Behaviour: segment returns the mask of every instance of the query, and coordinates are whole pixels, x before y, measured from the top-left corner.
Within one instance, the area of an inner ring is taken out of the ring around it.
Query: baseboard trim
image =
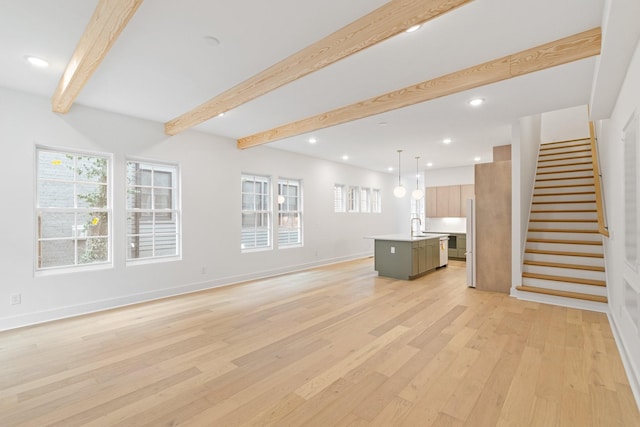
[[[235,285],[249,281],[264,279],[324,266],[371,257],[374,252],[370,252],[321,260],[313,262],[239,275],[224,277],[205,281],[190,283],[162,289],[119,297],[100,300],[72,306],[62,307],[36,312],[7,317],[0,319],[0,331],[15,329],[94,313],[181,295],[213,289],[220,287]]]

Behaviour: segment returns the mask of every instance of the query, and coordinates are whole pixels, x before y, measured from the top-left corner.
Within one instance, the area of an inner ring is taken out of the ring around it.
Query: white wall
[[[560,110],[544,113],[543,112],[541,120],[541,140],[543,143],[576,139],[589,138],[590,134],[588,123],[588,105],[583,105]]]
[[[640,111],[640,46],[637,46],[610,120],[600,123],[598,135],[604,198],[610,234],[610,238],[604,240],[609,303],[611,316],[621,345],[621,350],[636,398],[640,403],[640,323],[634,323],[633,312],[640,318],[640,282],[638,274],[626,266],[625,258],[624,183],[624,150],[621,138],[624,127],[633,113]],[[635,289],[630,292],[625,289],[625,279]]]
[[[529,217],[537,164],[537,159],[541,138],[541,124],[542,118],[540,114],[522,118],[514,125],[512,135],[512,159],[513,163],[512,184],[512,232],[512,288],[522,285],[522,267]]]
[[[467,166],[430,170],[425,170],[425,187],[429,187],[453,185],[474,184],[474,165]]]
[[[236,149],[235,141],[190,130],[174,137],[164,136],[162,124],[104,112],[76,105],[65,116],[50,112],[50,100],[0,88],[0,145],[5,156],[0,173],[0,197],[3,209],[0,225],[0,330],[136,302],[368,255],[373,254],[373,242],[362,236],[398,232],[399,214],[405,208],[392,196],[393,176],[263,147],[241,151]],[[36,145],[114,154],[113,199],[114,216],[113,268],[34,277],[34,158]],[[161,161],[179,162],[181,168],[183,220],[183,255],[181,261],[125,266],[124,163],[126,156]],[[303,179],[304,203],[304,247],[240,254],[240,176],[243,172]],[[383,212],[379,214],[333,213],[333,186],[335,182],[382,189]],[[10,294],[21,293],[22,304],[9,306]]]

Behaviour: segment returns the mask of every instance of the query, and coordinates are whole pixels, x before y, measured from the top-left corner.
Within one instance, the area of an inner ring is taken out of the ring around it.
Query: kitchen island
[[[441,244],[441,238],[447,239],[448,234],[439,234],[423,233],[414,236],[401,234],[394,234],[371,236],[367,237],[375,240],[374,262],[376,271],[381,276],[405,280],[412,280],[446,264],[447,243],[445,239]],[[441,260],[441,245],[444,245],[444,264]]]

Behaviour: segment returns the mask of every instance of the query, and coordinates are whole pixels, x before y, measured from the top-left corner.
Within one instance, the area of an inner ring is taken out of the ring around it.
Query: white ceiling
[[[149,0],[143,3],[75,103],[165,123],[172,119],[384,4],[383,0],[326,0],[319,2],[292,0],[182,0]],[[404,33],[303,78],[198,126],[198,130],[236,139],[500,57],[600,26],[602,22],[604,0],[476,0],[428,23],[414,33]],[[510,143],[511,125],[522,116],[589,103],[597,58],[591,58],[312,133],[319,143],[310,145],[307,134],[274,142],[268,146],[341,162],[342,154],[349,154],[348,163],[380,172],[397,165],[397,149],[403,149],[403,170],[415,170],[415,156],[420,156],[421,169],[429,160],[435,168],[470,165],[476,155],[490,162],[492,146]],[[0,0],[0,86],[51,97],[62,73],[96,5],[98,0]],[[37,55],[52,63],[48,69],[35,69],[24,60],[25,55]],[[488,101],[480,108],[469,107],[466,102],[476,95]],[[221,43],[213,47],[205,37],[215,36]],[[446,146],[440,142],[447,136],[454,141]]]

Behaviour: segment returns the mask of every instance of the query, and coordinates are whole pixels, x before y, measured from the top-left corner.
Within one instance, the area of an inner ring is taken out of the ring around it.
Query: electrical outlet
[[[391,253],[394,254],[395,254],[395,247],[391,247],[390,250]]]
[[[10,296],[10,304],[13,305],[17,305],[21,304],[21,294],[19,293],[15,293]]]

